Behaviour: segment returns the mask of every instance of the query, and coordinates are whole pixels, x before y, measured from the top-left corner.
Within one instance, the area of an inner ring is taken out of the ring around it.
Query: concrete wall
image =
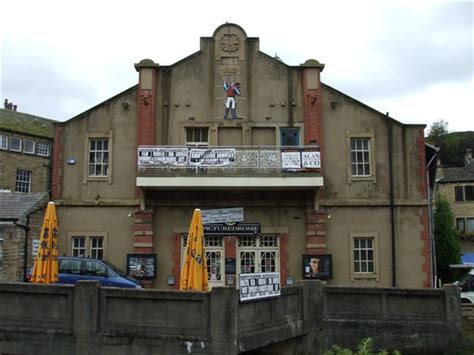
[[[470,304],[462,304],[462,315],[463,333],[465,348],[474,351],[474,305]]]
[[[281,297],[239,304],[237,291],[230,288],[217,288],[208,293],[101,288],[94,282],[83,281],[74,286],[15,284],[0,284],[0,352],[47,354],[52,353],[85,354],[95,353],[102,354],[235,354],[259,349],[264,353],[283,354],[321,354],[335,343],[353,349],[364,337],[373,337],[377,349],[398,349],[403,351],[431,353],[460,350],[462,341],[461,309],[458,289],[427,290],[325,287],[314,281],[282,289]]]

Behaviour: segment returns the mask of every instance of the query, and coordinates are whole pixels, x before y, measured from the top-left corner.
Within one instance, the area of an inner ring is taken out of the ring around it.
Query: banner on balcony
[[[155,147],[150,147],[146,148],[138,148],[138,165],[156,165],[187,166],[188,162],[188,148],[177,148]]]
[[[284,170],[303,169],[319,168],[321,167],[320,158],[320,152],[315,151],[311,151],[297,152],[292,151],[288,152],[281,152],[282,169]]]
[[[190,149],[189,154],[189,165],[192,166],[211,167],[228,166],[233,164],[235,160],[236,149]]]

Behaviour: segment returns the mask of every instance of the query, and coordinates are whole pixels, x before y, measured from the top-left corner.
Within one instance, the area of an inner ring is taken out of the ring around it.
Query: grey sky
[[[46,0],[40,1],[4,1],[0,39],[2,44],[0,96],[17,104],[20,111],[60,120],[68,119],[136,84],[137,74],[132,64],[148,57],[163,65],[169,65],[199,50],[199,37],[210,37],[218,26],[227,21],[241,25],[250,37],[260,37],[260,50],[272,56],[276,53],[287,65],[298,65],[311,57],[327,65],[322,74],[323,82],[404,123],[425,123],[429,126],[433,121],[441,119],[448,121],[450,131],[474,130],[474,46],[473,3],[421,1],[413,2],[354,1],[349,2],[283,1],[255,1],[244,0],[228,3],[207,0],[197,1],[99,1],[70,2]]]

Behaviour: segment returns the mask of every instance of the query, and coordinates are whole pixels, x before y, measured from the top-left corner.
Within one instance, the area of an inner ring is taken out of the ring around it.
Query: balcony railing
[[[287,172],[296,173],[319,173],[321,168],[321,159],[318,145],[306,146],[285,147],[273,146],[250,146],[226,147],[222,146],[210,147],[168,146],[138,146],[138,169],[139,175],[148,175],[147,173],[154,175],[167,175],[167,173],[182,173],[186,174],[193,173],[218,173],[233,172],[263,174],[283,173]]]

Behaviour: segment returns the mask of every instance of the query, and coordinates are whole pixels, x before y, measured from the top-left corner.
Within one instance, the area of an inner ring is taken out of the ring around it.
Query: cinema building
[[[67,121],[55,125],[52,189],[60,224],[60,254],[104,258],[134,274],[138,260],[144,263],[143,281],[151,288],[178,289],[181,260],[191,217],[195,207],[209,212],[212,224],[206,224],[205,243],[211,286],[238,287],[239,273],[279,271],[282,285],[308,278],[323,278],[328,284],[381,287],[432,287],[432,256],[429,217],[427,166],[431,152],[424,142],[424,125],[403,124],[321,82],[324,65],[312,58],[295,67],[259,51],[259,38],[251,37],[237,24],[223,24],[209,37],[201,37],[199,50],[172,65],[160,65],[149,58],[137,62],[138,84]],[[313,255],[319,260],[320,275],[310,275],[309,262]]]

